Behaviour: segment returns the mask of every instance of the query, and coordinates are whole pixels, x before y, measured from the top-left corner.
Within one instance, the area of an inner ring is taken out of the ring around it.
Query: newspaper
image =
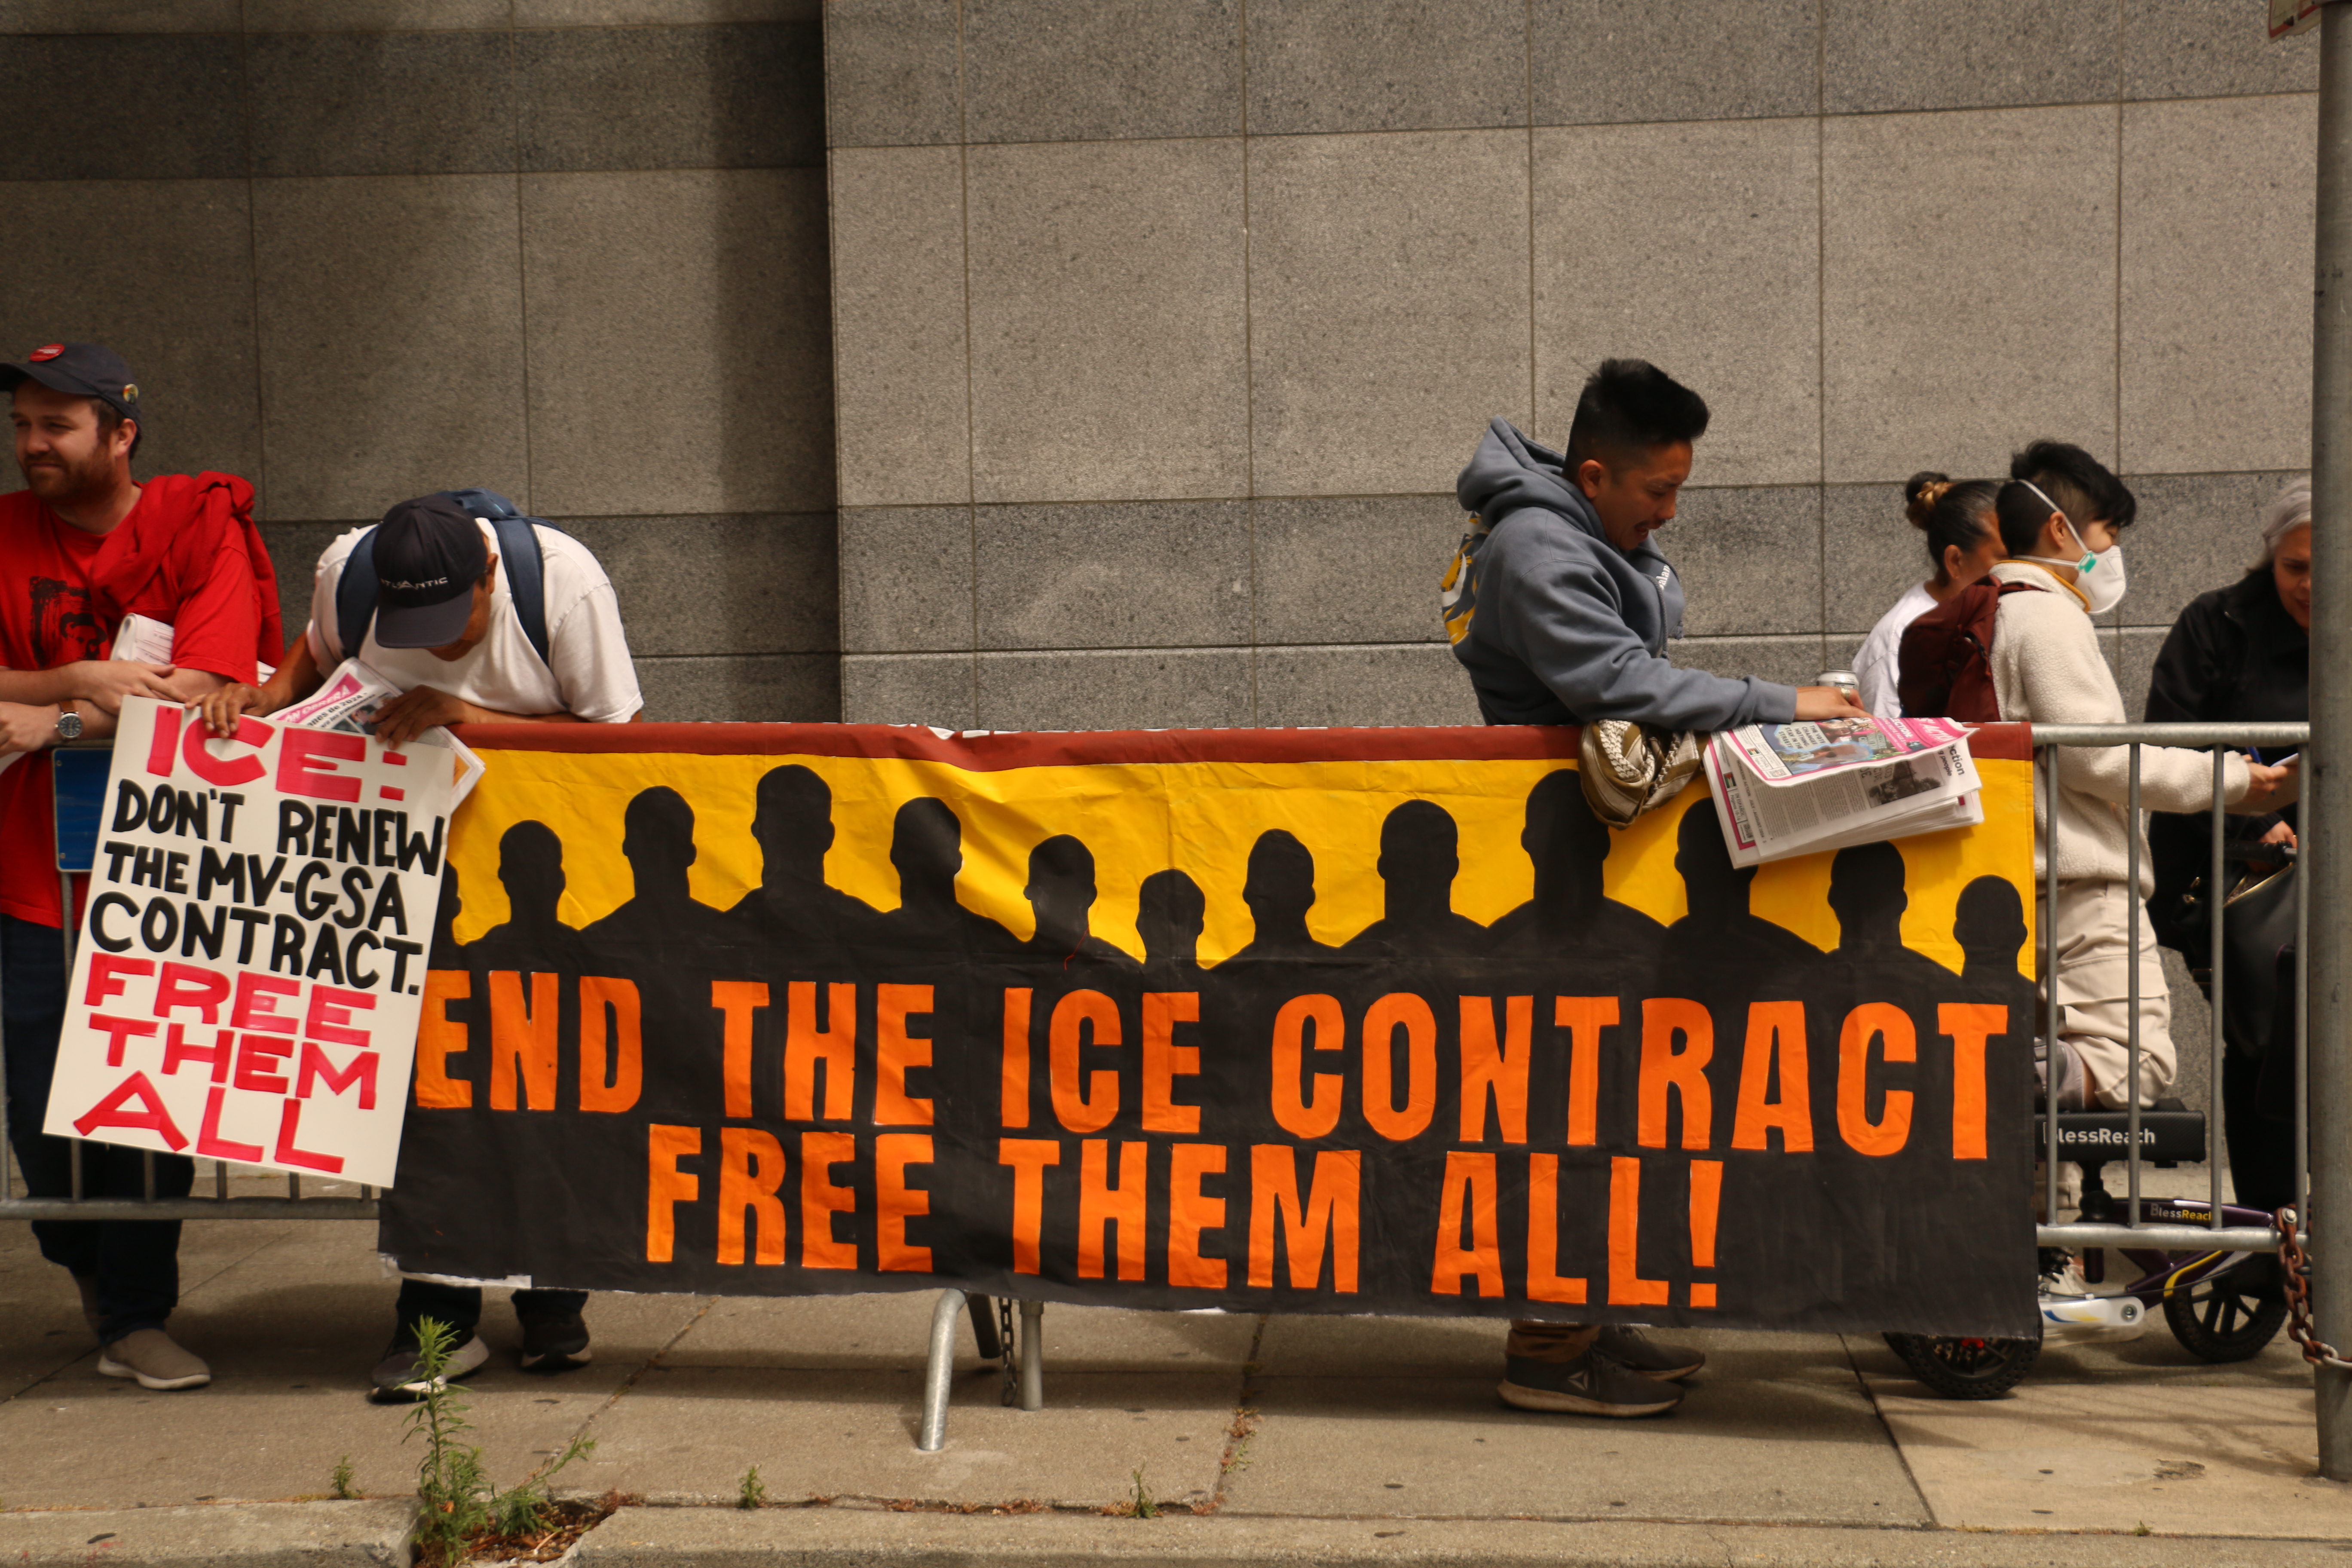
[[[174,630],[171,625],[134,613],[125,616],[116,630],[110,658],[114,659],[135,660],[158,665],[171,665]],[[275,667],[260,662],[257,668],[256,683],[265,682],[273,675]]]
[[[378,712],[401,694],[399,687],[354,657],[337,667],[311,697],[281,710],[274,718],[282,723],[372,735]],[[485,772],[485,763],[446,727],[436,726],[421,733],[415,740],[454,752],[457,770],[450,807],[453,814]]]
[[[1705,766],[1727,845],[1738,867],[1982,822],[1980,780],[1968,748],[1966,728],[1948,721],[1861,718],[1750,726],[1710,737]]]

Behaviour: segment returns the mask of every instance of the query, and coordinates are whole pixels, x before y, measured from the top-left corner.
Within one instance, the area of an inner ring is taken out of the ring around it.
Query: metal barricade
[[[2044,1223],[2037,1226],[2037,1242],[2046,1247],[2270,1251],[2280,1242],[2274,1226],[2224,1225],[2221,1098],[2226,1045],[2224,942],[2228,882],[2222,789],[2228,752],[2247,748],[2302,748],[2310,741],[2307,723],[2127,723],[2034,726],[2036,787],[2045,832],[2041,901],[2042,1043],[2046,1060],[2056,1058],[2059,1017],[2053,999],[2058,942],[2053,912],[2057,906],[2057,755],[2061,749],[2129,746],[2127,796],[2127,884],[2132,889],[2128,973],[2127,1089],[2122,1157],[2128,1172],[2123,1220],[2052,1224],[2059,1210],[2059,1163],[2081,1156],[2067,1149],[2063,1125],[2082,1113],[2041,1115]],[[2149,1110],[2142,1106],[2139,972],[2142,920],[2137,888],[2142,867],[2141,748],[2211,746],[2214,796],[2210,811],[2210,857],[2204,883],[2211,903],[2210,1061],[2211,1106],[2205,1119],[2209,1187],[2202,1223],[2184,1223],[2174,1203],[2167,1218],[2149,1219],[2141,1185]],[[2294,1059],[2293,1141],[2295,1210],[2304,1214],[2308,1189],[2307,964],[2298,961],[2293,1005]],[[2308,878],[2296,876],[2297,953],[2307,952]]]
[[[286,1196],[231,1196],[229,1164],[214,1161],[213,1196],[157,1197],[155,1156],[143,1156],[143,1196],[134,1198],[85,1196],[81,1142],[70,1141],[69,1194],[64,1197],[18,1196],[16,1153],[8,1139],[0,1136],[0,1220],[376,1219],[375,1188],[361,1185],[358,1197],[304,1195],[302,1177],[288,1173]],[[96,858],[111,763],[111,746],[96,742],[63,746],[50,753],[55,823],[55,860],[66,918],[60,929],[66,971],[70,978],[75,956],[74,877],[90,872]],[[0,1059],[0,1109],[8,1102],[5,1059]]]

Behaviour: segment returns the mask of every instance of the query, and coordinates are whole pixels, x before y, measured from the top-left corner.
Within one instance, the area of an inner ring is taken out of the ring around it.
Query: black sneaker
[[[1507,1375],[1497,1391],[1505,1403],[1522,1409],[1626,1418],[1652,1415],[1673,1410],[1683,1399],[1685,1392],[1679,1387],[1633,1371],[1596,1346],[1573,1360],[1559,1363],[1507,1356]]]
[[[575,1313],[562,1316],[522,1320],[523,1342],[520,1363],[523,1370],[551,1374],[571,1370],[590,1363],[589,1334],[582,1315]]]
[[[425,1394],[480,1367],[488,1360],[489,1349],[478,1335],[470,1333],[451,1353],[440,1379],[427,1381],[417,1374],[419,1349],[413,1327],[397,1328],[371,1377],[370,1402],[381,1404],[412,1404],[421,1400]]]
[[[1601,1328],[1596,1344],[1604,1353],[1642,1376],[1663,1381],[1678,1381],[1696,1373],[1706,1363],[1704,1352],[1651,1340],[1643,1330],[1627,1326],[1609,1325]]]

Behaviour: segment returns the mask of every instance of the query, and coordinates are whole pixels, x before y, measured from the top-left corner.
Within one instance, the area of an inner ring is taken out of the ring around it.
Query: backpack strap
[[[472,515],[485,518],[491,525],[517,616],[531,647],[544,665],[550,661],[550,640],[546,614],[543,551],[535,528],[552,524],[521,515],[510,500],[493,490],[473,489],[439,492]],[[374,526],[364,531],[346,560],[335,594],[339,659],[352,657],[363,644],[377,609],[379,578],[373,564]]]

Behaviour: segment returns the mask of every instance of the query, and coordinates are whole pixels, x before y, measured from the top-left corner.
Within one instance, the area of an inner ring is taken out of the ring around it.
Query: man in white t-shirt
[[[625,722],[638,717],[643,702],[609,579],[587,548],[551,526],[531,524],[541,554],[547,655],[542,660],[515,606],[492,527],[446,494],[399,502],[374,529],[370,551],[377,581],[374,609],[364,627],[338,624],[339,590],[354,551],[370,530],[354,530],[338,538],[319,560],[309,626],[289,646],[280,667],[263,686],[232,685],[193,705],[217,734],[231,733],[241,712],[267,715],[309,697],[352,653],[403,692],[378,711],[373,733],[398,745],[437,725],[490,721]],[[482,1307],[479,1289],[411,1279],[403,1280],[394,1334],[373,1374],[371,1398],[403,1403],[425,1392],[415,1377],[418,1321],[428,1317],[448,1323],[457,1337],[445,1376],[460,1376],[486,1362],[489,1351],[475,1331]],[[523,1331],[522,1365],[529,1371],[561,1372],[589,1361],[584,1291],[518,1290],[513,1302]]]

